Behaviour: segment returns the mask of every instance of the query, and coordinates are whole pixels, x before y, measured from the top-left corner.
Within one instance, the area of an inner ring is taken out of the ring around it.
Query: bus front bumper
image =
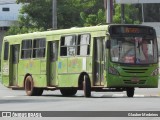
[[[146,77],[140,76],[118,76],[109,74],[108,78],[106,83],[108,84],[105,86],[110,87],[121,87],[119,88],[123,87],[121,88],[126,87],[132,87],[147,88],[157,88],[158,86],[158,80],[159,76],[144,76]]]

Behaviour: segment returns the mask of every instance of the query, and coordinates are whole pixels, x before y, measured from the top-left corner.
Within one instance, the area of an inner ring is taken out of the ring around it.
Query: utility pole
[[[52,27],[53,29],[57,29],[57,0],[52,0]]]
[[[113,4],[113,0],[104,0],[104,5],[106,12],[106,23],[112,23],[112,16]]]
[[[124,14],[125,8],[124,4],[121,4],[121,23],[124,24],[125,22],[125,14],[124,16],[125,12]]]

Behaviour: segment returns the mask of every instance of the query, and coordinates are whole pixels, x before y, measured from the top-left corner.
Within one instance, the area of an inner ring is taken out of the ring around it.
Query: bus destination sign
[[[115,34],[113,35],[120,34],[153,34],[154,32],[155,31],[151,28],[149,28],[145,27],[147,28],[142,27],[132,26],[114,26],[110,27],[110,28],[109,32],[110,30],[110,34]]]
[[[125,29],[125,33],[140,33],[140,29],[138,28],[130,28],[126,27]]]

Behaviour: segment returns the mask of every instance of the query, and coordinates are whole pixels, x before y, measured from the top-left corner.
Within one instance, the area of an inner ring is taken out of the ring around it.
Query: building
[[[16,4],[16,0],[0,0],[0,52],[1,50],[1,46],[3,37],[7,29],[12,25],[16,24],[18,19],[19,11],[22,6],[21,4]]]

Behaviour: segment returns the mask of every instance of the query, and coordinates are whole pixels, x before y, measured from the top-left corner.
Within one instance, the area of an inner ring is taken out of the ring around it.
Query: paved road
[[[92,97],[90,98],[85,98],[83,95],[83,91],[78,91],[78,93],[73,97],[63,97],[58,90],[56,91],[44,91],[43,95],[38,97],[34,96],[26,96],[25,91],[21,90],[12,90],[7,88],[0,84],[0,111],[160,111],[160,88],[154,89],[136,89],[135,91],[135,95],[132,99],[127,97],[125,92],[92,92]],[[141,120],[141,119],[150,120],[151,118],[137,118],[136,119]],[[95,120],[93,119],[97,120],[96,118],[90,118],[85,118],[85,119],[90,120],[90,119]],[[97,119],[99,120],[106,119],[101,117]],[[127,118],[120,118],[120,120],[122,119],[124,120],[129,118]],[[152,118],[154,120],[158,120],[158,118]],[[73,118],[78,120],[81,118]],[[56,120],[61,119],[65,119],[63,118],[59,118]],[[69,119],[68,117],[64,120]],[[130,118],[130,119],[134,119],[136,118]],[[114,119],[118,119],[116,118],[111,118]]]

